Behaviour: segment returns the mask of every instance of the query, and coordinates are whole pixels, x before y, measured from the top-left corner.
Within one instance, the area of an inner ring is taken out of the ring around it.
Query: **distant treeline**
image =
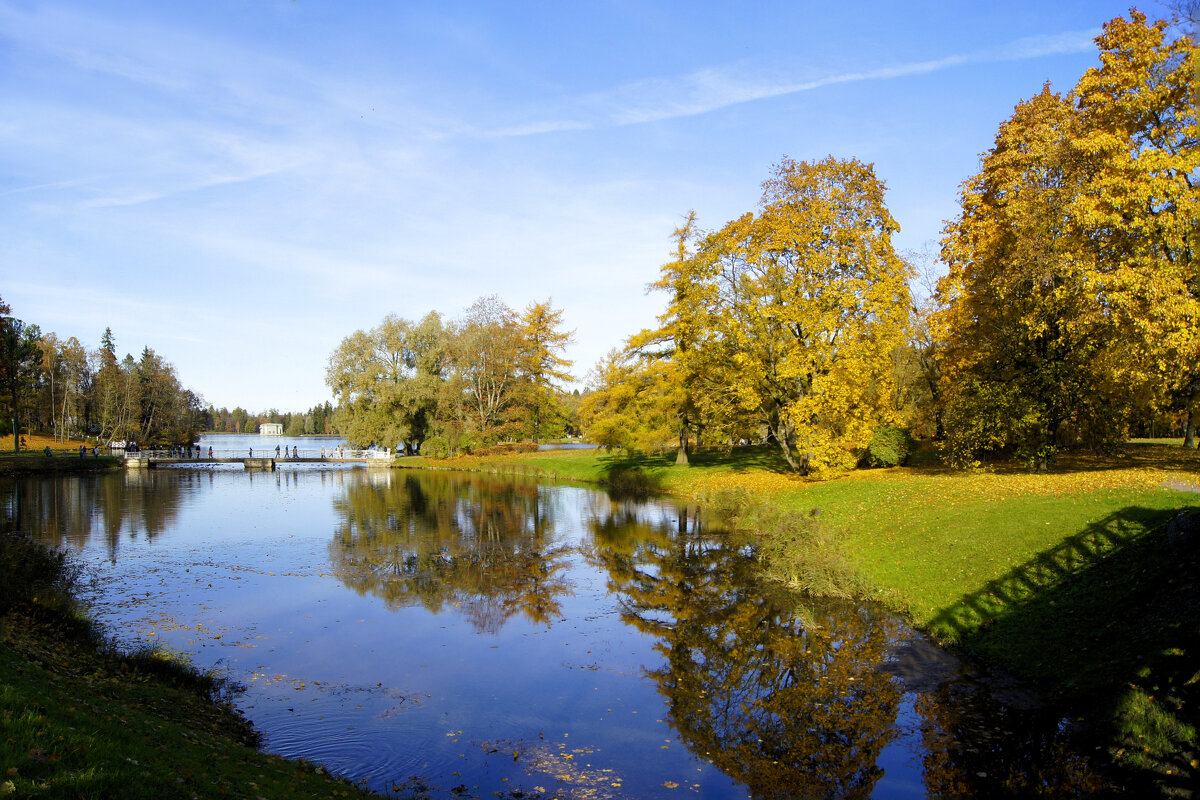
[[[12,309],[0,299],[0,405],[6,413],[0,423],[0,435],[14,435],[14,449],[19,449],[21,435],[30,432],[46,433],[58,439],[91,439],[103,444],[113,440],[134,440],[144,444],[191,442],[203,425],[202,401],[197,394],[181,385],[173,366],[147,345],[136,360],[130,353],[119,359],[112,330],[106,327],[98,349],[90,350],[73,336],[62,340],[54,332],[42,333],[39,327],[10,315]]]
[[[205,431],[216,433],[257,433],[262,423],[282,423],[284,434],[290,436],[333,434],[341,433],[334,422],[334,410],[330,402],[314,406],[306,411],[281,413],[274,408],[262,413],[253,413],[236,406],[232,411],[226,408],[217,409],[210,405],[204,412]]]

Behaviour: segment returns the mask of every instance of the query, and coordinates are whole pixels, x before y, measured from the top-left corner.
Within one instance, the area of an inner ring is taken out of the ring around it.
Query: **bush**
[[[877,428],[867,449],[860,461],[860,465],[870,468],[892,467],[904,465],[917,444],[907,429],[898,426],[884,425]]]
[[[732,530],[748,533],[755,537],[756,548],[766,576],[791,588],[818,597],[852,598],[869,596],[868,586],[847,558],[830,530],[819,521],[819,508],[805,514],[778,508],[744,490],[723,490],[710,498],[706,504],[708,510]]]

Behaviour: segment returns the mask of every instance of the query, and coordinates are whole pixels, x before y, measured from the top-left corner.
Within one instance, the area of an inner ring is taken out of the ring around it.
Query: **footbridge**
[[[172,448],[131,451],[117,451],[123,458],[126,467],[136,469],[152,469],[160,466],[226,464],[241,463],[246,470],[274,471],[279,464],[345,464],[362,463],[369,467],[390,467],[395,454],[384,450],[365,450],[345,448],[326,448],[319,450],[307,450],[296,448],[276,450],[272,449],[214,450],[203,448]]]

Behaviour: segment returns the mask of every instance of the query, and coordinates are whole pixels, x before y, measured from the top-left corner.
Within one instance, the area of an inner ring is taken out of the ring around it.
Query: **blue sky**
[[[393,313],[416,320],[432,309],[454,319],[477,297],[496,294],[515,309],[550,298],[577,337],[568,354],[581,378],[604,353],[655,319],[663,300],[644,291],[670,253],[670,232],[690,208],[711,229],[754,207],[771,166],[783,156],[812,161],[830,154],[873,162],[900,226],[897,249],[921,249],[956,212],[957,190],[1016,103],[1037,93],[1046,80],[1065,93],[1098,58],[1092,39],[1106,20],[1129,11],[1122,2],[687,2],[336,2],[332,0],[206,0],[202,2],[0,2],[0,294],[18,317],[94,348],[108,325],[122,354],[150,345],[176,366],[183,383],[217,406],[301,410],[330,397],[323,378],[328,356],[344,337]]]

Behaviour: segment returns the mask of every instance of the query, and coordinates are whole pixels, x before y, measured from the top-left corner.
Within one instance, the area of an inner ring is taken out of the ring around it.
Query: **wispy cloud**
[[[1081,53],[1096,49],[1094,40],[1101,32],[1100,28],[1026,37],[1014,41],[999,49],[992,58],[979,59],[996,61],[1033,59],[1049,56]]]
[[[529,121],[497,128],[488,132],[489,136],[523,136],[640,124],[695,116],[746,103],[816,90],[834,85],[898,79],[929,74],[969,64],[1032,59],[1083,52],[1093,48],[1098,28],[1022,38],[990,50],[832,74],[806,80],[766,79],[737,67],[712,67],[678,77],[640,80],[609,90],[588,94],[569,101],[550,119]]]

